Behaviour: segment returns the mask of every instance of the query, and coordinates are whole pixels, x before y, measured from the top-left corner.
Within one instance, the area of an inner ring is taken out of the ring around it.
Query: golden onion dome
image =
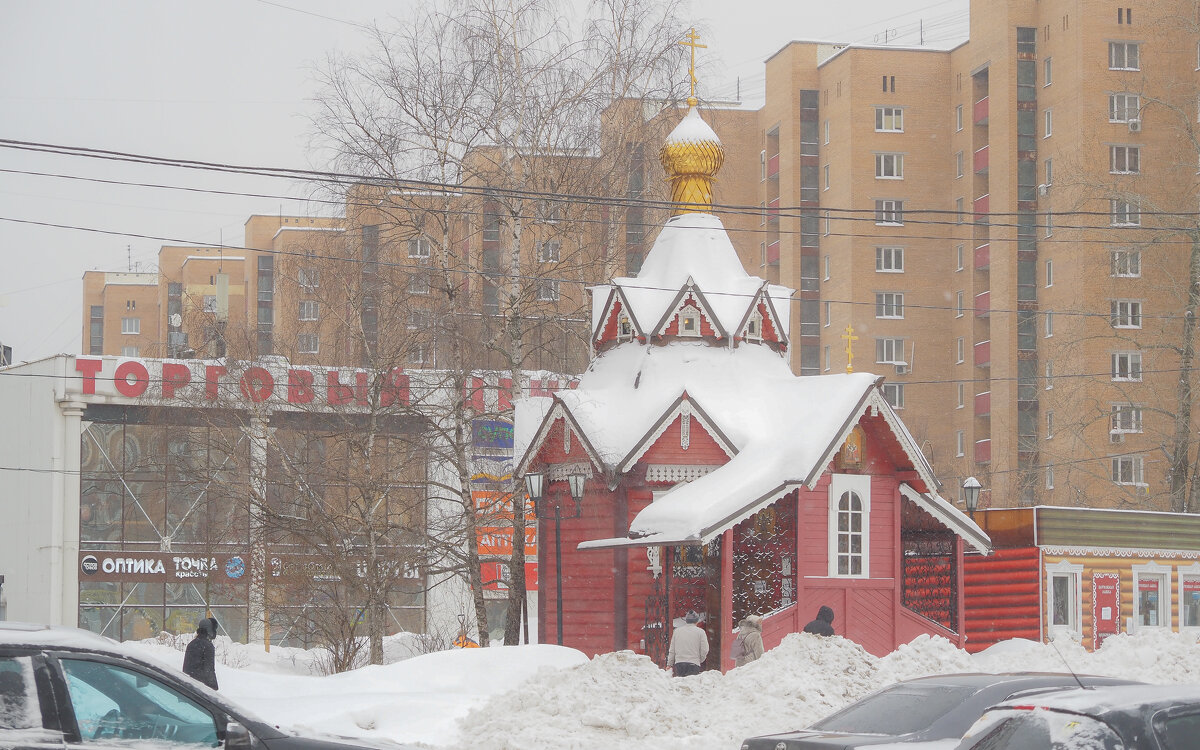
[[[724,149],[718,137],[708,124],[701,118],[695,106],[695,98],[690,98],[688,112],[667,138],[660,152],[660,160],[667,174],[667,179],[671,184],[671,199],[676,205],[673,215],[688,213],[712,213],[712,188],[716,175],[724,161]]]

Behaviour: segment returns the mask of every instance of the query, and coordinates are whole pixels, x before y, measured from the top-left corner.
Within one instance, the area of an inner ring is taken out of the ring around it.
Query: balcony
[[[769,157],[767,163],[767,179],[779,177],[779,167],[780,157],[778,153]]]
[[[989,223],[988,215],[990,211],[990,194],[986,194],[977,198],[973,201],[974,219],[975,223],[985,224]]]
[[[990,266],[990,243],[985,243],[975,248],[974,255],[974,266],[976,270],[987,270]]]
[[[976,318],[985,318],[990,316],[990,291],[985,291],[975,296],[974,301],[974,310]]]
[[[974,398],[974,412],[976,417],[984,417],[990,415],[990,391],[977,394]]]
[[[973,105],[973,123],[976,125],[983,125],[988,122],[989,114],[989,98],[985,96]]]
[[[780,241],[777,240],[767,245],[766,250],[766,264],[769,266],[778,266],[780,259]]]
[[[975,447],[975,462],[985,464],[990,463],[991,455],[990,439],[976,440]]]
[[[989,167],[989,150],[987,145],[974,152],[973,159],[973,169],[976,174],[983,174],[987,172]]]
[[[990,339],[974,344],[974,366],[985,368],[990,367]]]

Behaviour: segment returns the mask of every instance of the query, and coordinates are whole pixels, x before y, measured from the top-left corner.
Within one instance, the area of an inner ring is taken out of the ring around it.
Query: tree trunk
[[[1190,454],[1192,445],[1191,436],[1192,373],[1195,355],[1195,329],[1197,309],[1200,305],[1200,232],[1192,232],[1186,309],[1182,323],[1184,327],[1181,335],[1179,373],[1177,387],[1177,413],[1175,419],[1175,430],[1172,442],[1170,470],[1171,492],[1171,509],[1175,512],[1196,512],[1195,502],[1188,502],[1196,492],[1195,482],[1189,489]]]

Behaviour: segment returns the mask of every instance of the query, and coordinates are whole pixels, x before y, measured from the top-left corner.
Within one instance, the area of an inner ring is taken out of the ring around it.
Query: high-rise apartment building
[[[1089,0],[973,1],[970,40],[951,50],[861,46],[799,41],[785,46],[766,62],[766,104],[760,112],[762,174],[758,195],[739,196],[737,202],[761,205],[764,235],[760,253],[769,278],[799,290],[792,326],[795,370],[804,373],[874,370],[888,379],[884,388],[950,489],[972,474],[984,482],[984,503],[996,506],[1043,504],[1195,510],[1196,426],[1190,419],[1198,259],[1197,101],[1200,94],[1199,37],[1195,3],[1161,0],[1130,6]]]

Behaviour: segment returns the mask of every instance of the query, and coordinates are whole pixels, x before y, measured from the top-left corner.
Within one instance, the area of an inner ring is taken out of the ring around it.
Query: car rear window
[[[1104,722],[1088,716],[1036,709],[993,712],[986,713],[967,734],[965,738],[972,738],[959,745],[959,750],[1011,750],[1015,748],[1022,750],[1124,750],[1124,745],[1117,734]]]
[[[924,729],[975,693],[977,688],[969,687],[899,685],[866,698],[813,725],[813,729],[838,732],[896,735],[906,734]]]
[[[27,729],[40,728],[42,724],[31,657],[0,656],[0,729]]]

